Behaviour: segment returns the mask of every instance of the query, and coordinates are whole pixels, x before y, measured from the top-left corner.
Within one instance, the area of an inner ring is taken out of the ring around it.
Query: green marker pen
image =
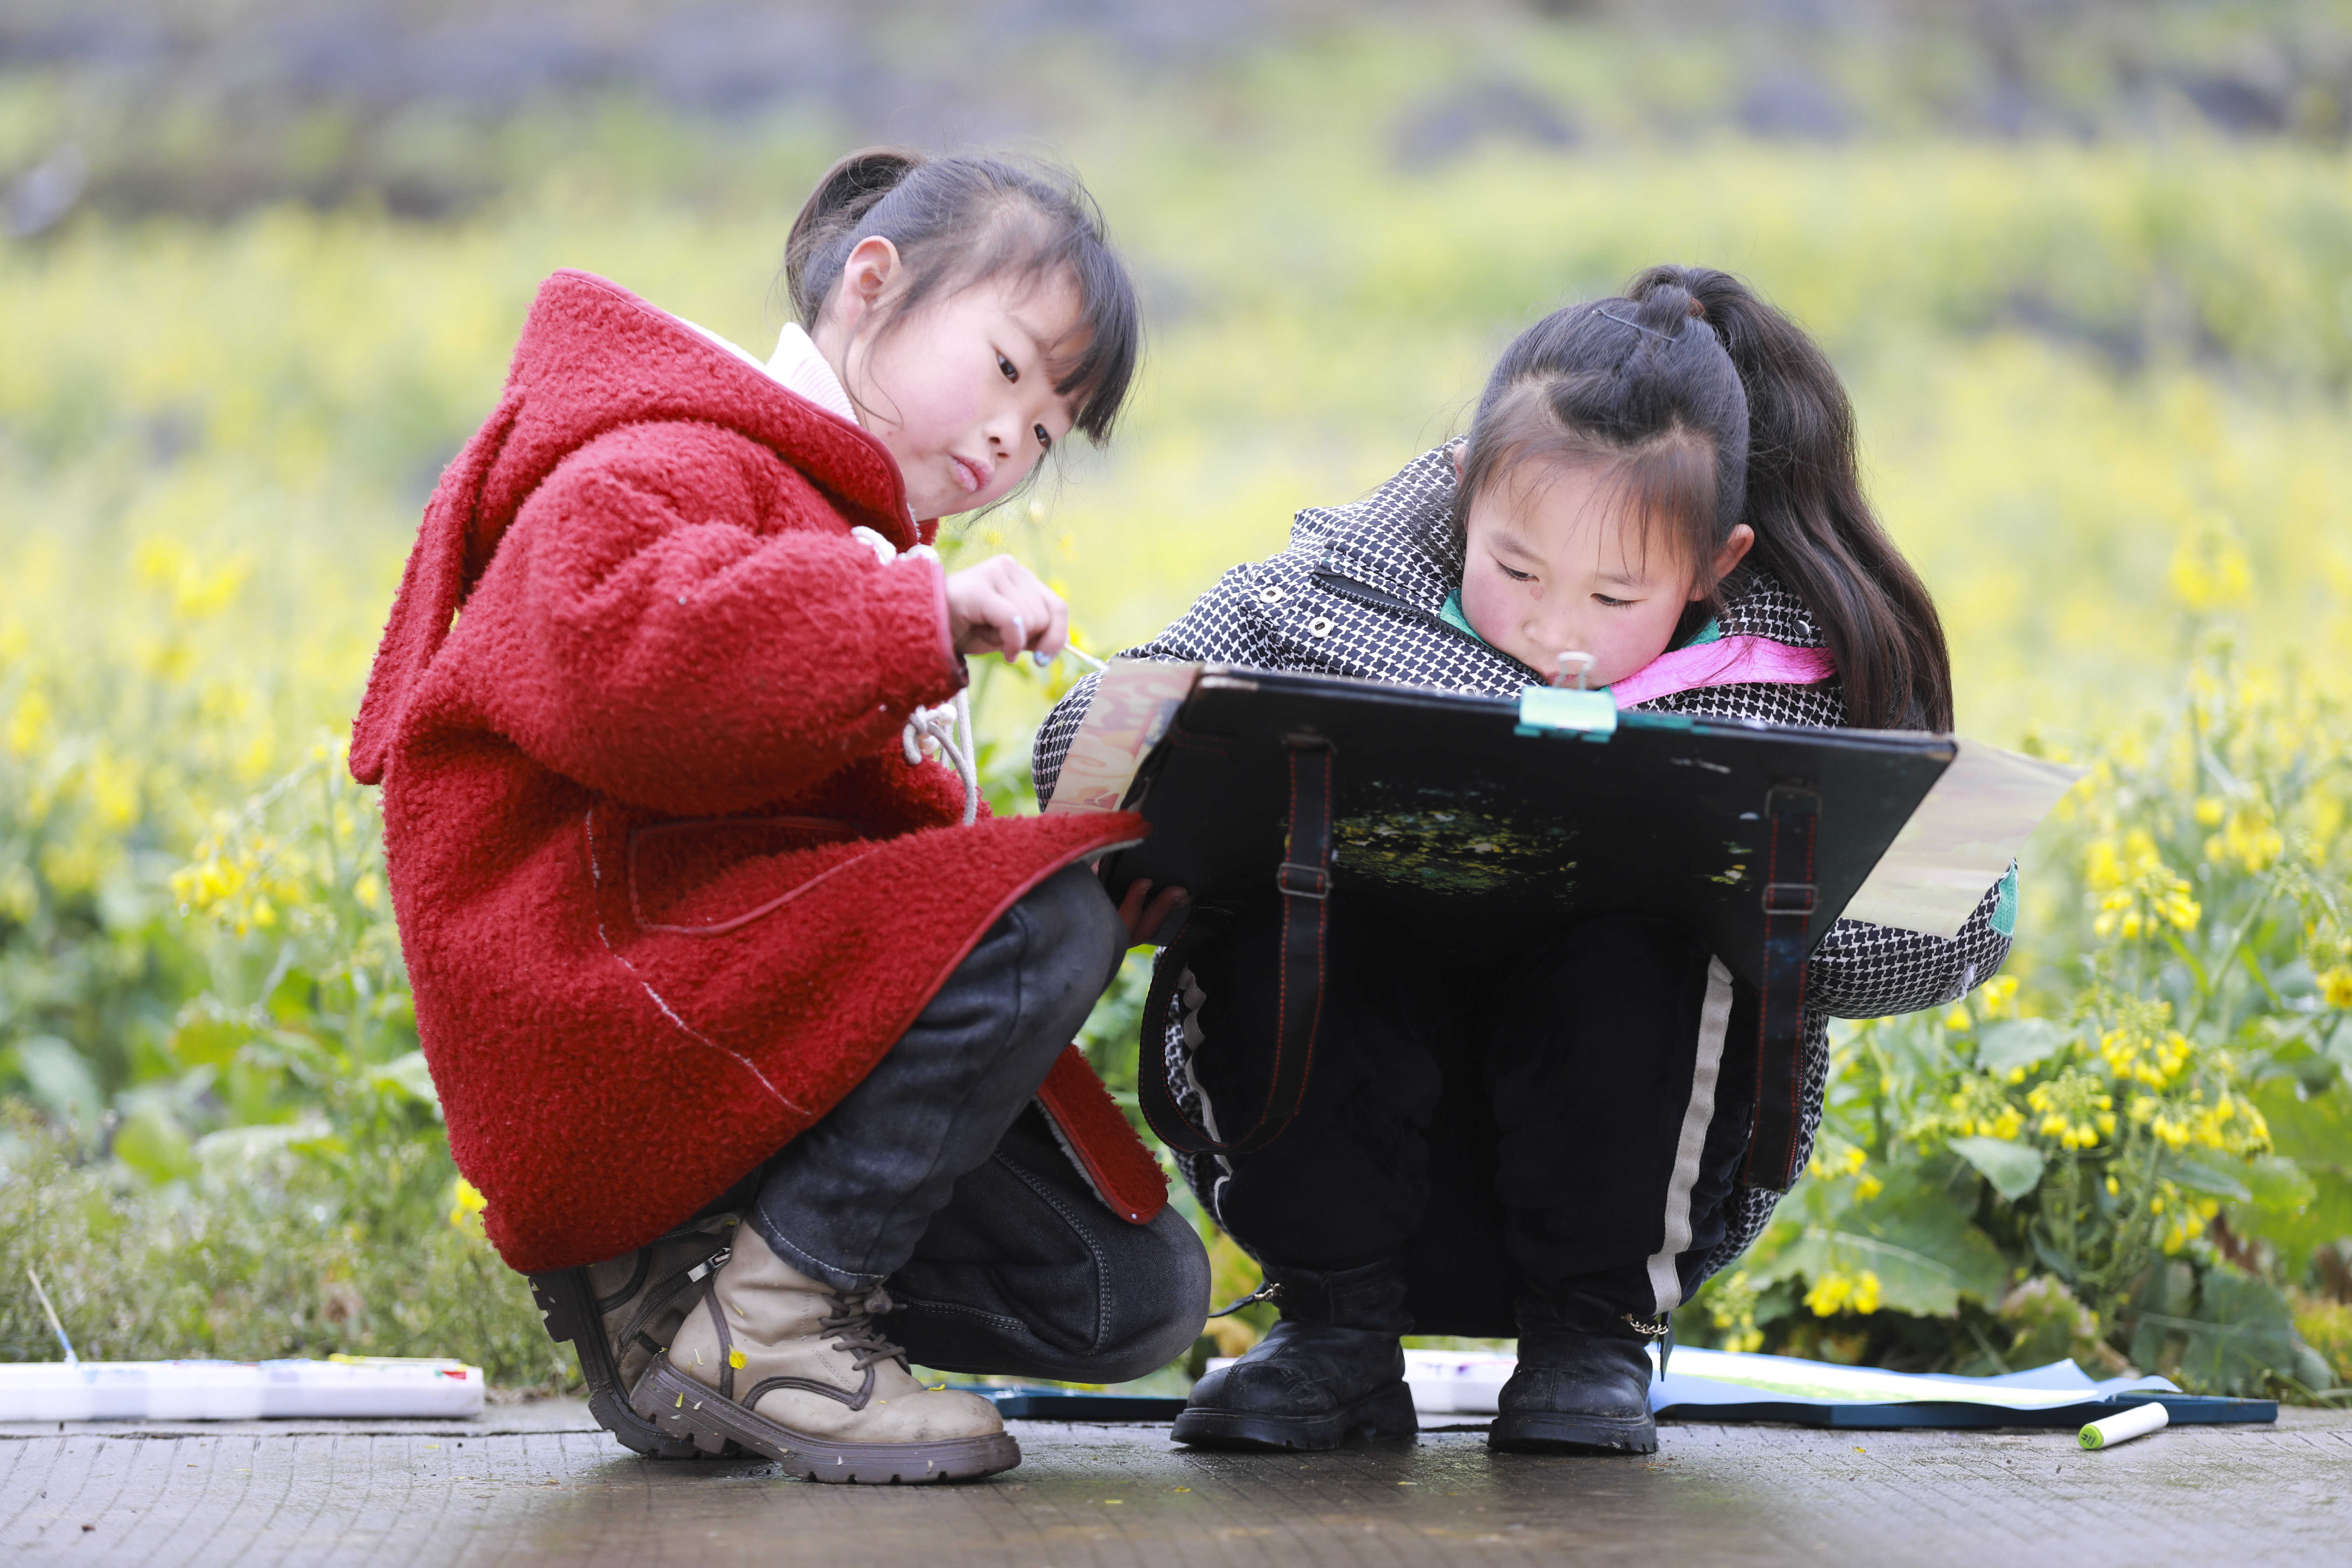
[[[2159,1430],[2168,1424],[2168,1411],[2161,1402],[2150,1401],[2083,1426],[2079,1434],[2080,1446],[2086,1450],[2103,1449]]]

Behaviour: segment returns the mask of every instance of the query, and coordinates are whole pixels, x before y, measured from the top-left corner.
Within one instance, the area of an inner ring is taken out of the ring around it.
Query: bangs
[[[1595,474],[1601,479],[1601,494],[1622,505],[1633,519],[1643,561],[1660,544],[1688,568],[1697,584],[1718,542],[1720,464],[1713,442],[1703,433],[1679,421],[1628,444],[1562,422],[1555,405],[1562,389],[1528,384],[1517,389],[1489,413],[1465,462],[1455,502],[1454,530],[1457,544],[1465,531],[1469,505],[1478,497],[1524,476],[1531,488],[1543,482],[1537,469],[1557,466]]]
[[[1074,424],[1097,446],[1108,442],[1129,391],[1142,348],[1142,323],[1138,301],[1124,270],[1104,247],[1089,246],[1069,259],[1081,296],[1079,330],[1086,334],[1086,346],[1055,382],[1055,392],[1074,399]]]
[[[898,246],[909,276],[906,288],[885,306],[885,331],[928,300],[951,295],[998,279],[1021,290],[1043,290],[1066,281],[1076,294],[1077,319],[1061,340],[1043,346],[1055,394],[1072,400],[1072,425],[1098,447],[1108,440],[1132,384],[1143,346],[1141,310],[1131,279],[1108,241],[1098,210],[1075,184],[1059,193],[1060,209],[1046,203],[1044,186],[1024,185],[1012,170],[986,165],[999,180],[992,191],[997,203],[976,234],[942,232]]]
[[[1139,301],[1125,268],[1096,233],[1063,227],[1057,232],[1037,215],[1009,215],[992,263],[975,266],[973,279],[1010,272],[1040,289],[1066,279],[1077,293],[1077,319],[1065,337],[1045,348],[1055,394],[1072,399],[1074,426],[1099,447],[1108,440],[1130,387],[1142,348],[1142,323]]]

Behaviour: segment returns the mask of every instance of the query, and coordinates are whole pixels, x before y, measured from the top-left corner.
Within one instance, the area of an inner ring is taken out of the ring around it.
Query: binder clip
[[[1618,726],[1618,711],[1614,699],[1606,689],[1593,690],[1585,688],[1589,672],[1596,661],[1593,655],[1580,651],[1562,652],[1555,685],[1523,688],[1515,733],[1524,736],[1569,736],[1586,741],[1606,742]],[[1572,665],[1576,685],[1564,685]]]

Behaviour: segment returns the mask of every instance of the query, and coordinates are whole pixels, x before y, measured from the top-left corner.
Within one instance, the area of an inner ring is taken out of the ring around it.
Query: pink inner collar
[[[1826,648],[1794,647],[1755,636],[1735,636],[1664,653],[1633,674],[1614,683],[1609,689],[1622,710],[1684,690],[1731,684],[1814,684],[1834,676],[1836,668]]]

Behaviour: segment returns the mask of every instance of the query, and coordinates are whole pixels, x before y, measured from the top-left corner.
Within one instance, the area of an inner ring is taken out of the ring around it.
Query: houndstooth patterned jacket
[[[1362,501],[1297,513],[1288,548],[1268,561],[1235,567],[1158,637],[1122,657],[1198,661],[1370,679],[1420,687],[1511,697],[1545,676],[1443,621],[1438,611],[1463,579],[1465,563],[1444,522],[1456,479],[1447,448],[1424,453]],[[1952,940],[1852,921],[1838,921],[1811,959],[1806,977],[1804,1154],[1819,1125],[1828,1065],[1827,1018],[1892,1016],[1951,1003],[1996,973],[2008,952],[2014,909],[2014,867]],[[1645,710],[1817,727],[1842,727],[1847,714],[1835,679],[1816,685],[1741,684],[1693,689],[1635,705]],[[1724,636],[1755,635],[1790,646],[1822,647],[1824,639],[1802,604],[1766,574],[1745,571],[1727,585],[1719,624]],[[1066,752],[1092,699],[1097,678],[1087,676],[1063,699],[1039,731],[1032,763],[1039,799],[1050,798]],[[1706,1260],[1709,1275],[1737,1258],[1766,1226],[1778,1196],[1767,1189],[1740,1189],[1726,1238]],[[1188,1085],[1186,1032],[1188,1007],[1171,1019],[1166,1052],[1173,1085]],[[1189,1183],[1209,1202],[1214,1163],[1198,1155],[1181,1161]]]

